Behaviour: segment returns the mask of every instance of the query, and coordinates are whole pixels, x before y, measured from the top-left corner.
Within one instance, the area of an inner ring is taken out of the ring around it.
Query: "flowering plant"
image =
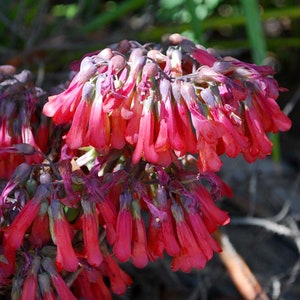
[[[230,221],[228,214],[215,204],[222,196],[231,196],[231,190],[216,174],[222,166],[221,156],[237,157],[240,153],[248,163],[271,154],[272,145],[266,133],[289,130],[291,122],[281,111],[276,101],[281,90],[273,77],[274,73],[270,67],[245,63],[231,57],[219,57],[215,51],[200,46],[177,34],[173,34],[166,45],[141,45],[136,42],[124,40],[118,44],[85,56],[79,63],[73,64],[75,75],[65,90],[46,99],[44,92],[34,86],[28,72],[17,74],[8,67],[2,67],[0,109],[0,171],[2,179],[0,202],[1,229],[0,240],[0,286],[3,290],[12,284],[12,295],[25,299],[54,299],[56,294],[63,299],[112,299],[111,293],[122,294],[133,281],[118,264],[130,261],[136,268],[142,268],[166,254],[171,256],[171,270],[189,272],[193,268],[203,268],[214,254],[222,250],[211,234]]]

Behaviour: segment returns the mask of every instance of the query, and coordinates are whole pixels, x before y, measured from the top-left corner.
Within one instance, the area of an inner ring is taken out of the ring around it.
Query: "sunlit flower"
[[[290,121],[280,110],[276,102],[279,89],[276,80],[272,77],[274,73],[270,67],[261,67],[244,63],[229,57],[222,58],[215,53],[180,36],[170,36],[171,44],[165,52],[154,49],[139,48],[132,42],[120,43],[123,56],[113,52],[108,48],[84,58],[79,71],[67,90],[57,96],[51,96],[44,109],[44,113],[52,118],[56,124],[72,123],[65,142],[73,149],[91,145],[104,154],[111,149],[123,149],[128,144],[132,146],[132,160],[135,164],[142,160],[163,166],[167,166],[186,154],[198,154],[198,171],[217,171],[223,166],[219,156],[225,153],[232,158],[242,153],[249,162],[261,158],[270,153],[271,143],[264,135],[268,132],[275,132],[289,129],[291,125]],[[254,125],[247,119],[249,114],[255,117],[261,125]],[[259,129],[261,133],[256,137],[250,132]],[[265,140],[262,149],[256,149],[263,139]],[[86,93],[84,89],[87,85],[92,92]],[[264,137],[260,141],[256,141],[260,136]],[[89,94],[89,101],[79,99],[86,99]]]

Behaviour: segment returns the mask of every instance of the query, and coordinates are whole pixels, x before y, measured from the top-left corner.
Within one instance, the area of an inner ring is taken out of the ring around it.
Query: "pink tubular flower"
[[[218,225],[223,226],[229,223],[230,219],[227,212],[223,211],[215,205],[215,204],[210,194],[206,188],[202,185],[199,185],[195,184],[192,190],[193,190],[193,194],[197,200],[201,208],[201,211],[203,215],[203,220],[206,226],[209,233],[216,231]]]
[[[70,272],[74,272],[78,266],[78,259],[73,248],[72,243],[72,234],[70,226],[68,222],[65,217],[61,204],[56,200],[52,198],[51,205],[51,216],[53,219],[53,230],[51,233],[53,242],[56,244],[57,248],[56,263],[58,270],[64,269]]]
[[[72,300],[76,300],[76,298],[72,293],[67,285],[63,279],[57,271],[51,259],[47,257],[44,257],[42,261],[42,265],[46,272],[50,275],[52,283],[60,299]]]
[[[46,103],[43,109],[43,112],[46,116],[51,117],[54,123],[57,124],[69,123],[72,119],[76,110],[77,106],[80,101],[81,97],[81,93],[85,82],[93,76],[96,71],[96,67],[90,57],[87,57],[82,60],[79,73],[75,76],[69,86],[62,94],[49,97],[49,102]]]
[[[202,268],[206,265],[207,259],[201,249],[197,243],[193,233],[188,225],[185,221],[183,211],[180,205],[176,203],[172,203],[172,213],[174,217],[176,224],[176,231],[177,235],[181,248],[179,253],[174,256],[172,263],[172,270],[175,271],[181,270],[184,272],[190,272],[192,268]]]
[[[185,152],[192,153],[197,153],[197,143],[195,135],[192,126],[188,109],[186,103],[185,103],[181,94],[181,83],[175,81],[172,85],[172,94],[175,101],[175,106],[174,111],[175,121],[177,125],[178,132],[183,139],[185,147],[186,147],[185,151],[179,152],[179,157],[187,153]]]
[[[157,259],[161,257],[163,257],[164,251],[164,244],[162,236],[162,230],[160,222],[160,220],[156,218],[151,215],[150,217],[148,230],[147,233],[147,242],[149,254],[149,257],[151,261],[155,261]]]
[[[114,244],[113,251],[117,259],[121,262],[125,262],[129,260],[131,256],[131,252],[132,230],[132,217],[130,209],[132,199],[129,191],[125,191],[124,194],[120,194],[120,209],[117,220],[116,227],[116,243]]]
[[[42,201],[40,207],[39,213],[38,214],[32,223],[31,232],[29,239],[30,242],[33,247],[42,248],[42,246],[46,245],[47,243],[51,238],[51,237],[49,229],[49,218],[47,210],[48,210],[48,202],[46,201]]]
[[[151,109],[154,99],[153,100],[154,95],[154,91],[150,91],[150,96],[146,99],[143,100],[143,109],[141,118],[139,126],[139,130],[137,144],[135,145],[135,149],[133,153],[132,159],[133,163],[138,163],[141,158],[143,157],[148,161],[152,163],[158,163],[159,157],[155,149],[154,138],[154,115]]]
[[[38,280],[39,286],[41,293],[41,299],[44,300],[55,300],[56,298],[51,288],[49,275],[45,272],[42,273],[38,275]]]
[[[258,96],[253,95],[252,100],[253,100],[253,104],[255,108],[263,127],[264,132],[278,132],[278,130],[282,131],[286,131],[290,129],[292,124],[290,119],[280,110],[280,108],[274,99],[270,97],[264,97],[260,94],[256,95]],[[268,118],[265,117],[267,114]]]
[[[83,298],[89,300],[96,300],[100,299],[107,300],[112,300],[111,294],[108,288],[104,283],[102,274],[98,271],[94,269],[90,270],[83,269],[79,274],[76,279],[75,283],[73,284],[74,292],[77,298]]]
[[[174,109],[171,97],[171,83],[166,79],[162,79],[159,86],[162,99],[161,103],[160,118],[160,126],[158,135],[156,139],[155,146],[156,151],[159,152],[170,148],[183,154],[186,153],[186,146],[181,135],[178,129],[178,125],[176,122]]]
[[[213,252],[220,252],[221,250],[220,246],[217,243],[212,237],[208,231],[200,215],[201,214],[193,213],[190,211],[186,214],[186,218],[198,244],[201,249],[207,260],[209,260],[212,258]]]
[[[212,257],[214,252],[220,252],[221,249],[217,242],[213,239],[204,222],[202,218],[202,214],[201,207],[197,208],[197,203],[194,202],[194,199],[189,199],[188,197],[184,197],[180,199],[184,208],[185,214],[185,218],[191,229],[198,244],[206,258],[209,261]]]
[[[132,284],[132,280],[119,266],[110,254],[104,257],[104,263],[105,273],[108,277],[110,282],[112,292],[118,295],[124,294],[126,290],[127,286]]]
[[[87,257],[87,261],[93,266],[100,266],[103,260],[103,257],[99,245],[99,241],[98,237],[99,233],[99,226],[95,208],[95,204],[85,200],[81,200],[81,204],[83,208],[82,223],[83,235],[85,248],[85,252]]]
[[[77,149],[84,145],[84,142],[90,116],[92,94],[94,93],[92,83],[86,82],[83,86],[81,98],[80,102],[79,102],[73,117],[72,125],[66,137],[66,142],[71,149]]]
[[[40,266],[41,260],[39,256],[35,256],[32,262],[32,265],[30,270],[24,282],[22,293],[20,299],[23,300],[31,299],[35,299],[38,289],[38,280],[37,276]]]
[[[109,196],[105,195],[103,190],[101,186],[98,182],[93,179],[86,181],[87,188],[90,195],[90,201],[95,201],[97,210],[99,215],[103,218],[106,231],[107,239],[108,243],[112,245],[116,240],[116,231],[117,215],[117,211]]]
[[[110,123],[108,115],[104,113],[103,106],[103,97],[102,92],[103,78],[98,77],[96,81],[95,90],[95,95],[94,100],[91,105],[90,117],[89,124],[86,134],[85,140],[85,144],[89,144],[99,150],[104,151],[109,147],[110,139]]]
[[[35,140],[39,149],[44,153],[46,153],[47,152],[49,148],[49,144],[50,130],[51,126],[50,119],[43,115],[41,115],[41,121],[39,126],[35,135]]]
[[[125,131],[127,123],[127,122],[122,116],[121,109],[119,108],[113,111],[111,115],[111,147],[115,149],[121,149],[126,145],[125,136]]]
[[[291,122],[281,111],[276,103],[279,88],[276,81],[272,77],[274,73],[270,67],[261,67],[240,62],[232,58],[221,58],[210,49],[206,49],[178,35],[170,35],[171,44],[165,52],[138,46],[133,42],[120,42],[121,54],[108,48],[84,58],[77,78],[72,81],[69,90],[53,97],[63,100],[56,107],[51,96],[44,109],[46,115],[53,117],[55,123],[72,123],[66,141],[69,147],[78,148],[89,145],[95,147],[99,153],[105,155],[112,149],[131,149],[133,163],[138,164],[141,160],[167,167],[186,154],[199,155],[198,168],[200,172],[219,171],[222,165],[220,155],[225,154],[233,158],[242,153],[249,162],[268,154],[267,148],[268,140],[262,145],[263,151],[255,149],[263,140],[263,135],[270,131],[289,130]],[[95,93],[91,94],[90,105],[85,101],[81,101],[83,92],[82,88],[84,84],[93,85]],[[261,125],[250,124],[245,115],[251,113]],[[261,133],[257,138],[262,137],[258,142],[251,132],[252,128],[260,129]],[[245,104],[250,110],[243,114]],[[63,117],[57,122],[56,114]],[[71,86],[78,87],[74,93]]]
[[[9,227],[5,228],[5,234],[4,236],[5,240],[4,244],[6,248],[11,249],[11,251],[15,251],[22,245],[24,236],[29,227],[38,214],[40,207],[41,201],[47,197],[49,193],[48,189],[44,185],[40,185],[37,190],[34,196],[24,207],[21,211],[16,217],[13,222]]]
[[[245,117],[247,128],[249,132],[250,144],[249,148],[243,153],[244,157],[247,161],[252,162],[256,157],[265,158],[266,156],[271,154],[272,148],[272,143],[268,138],[263,130],[262,125],[253,106],[249,106],[245,105]]]
[[[132,235],[132,250],[131,254],[132,260],[133,265],[139,268],[142,268],[146,266],[148,262],[148,254],[147,243],[146,230],[144,222],[141,215],[141,211],[139,202],[135,199],[132,203],[133,224]]]
[[[159,186],[157,189],[157,198],[158,206],[164,213],[165,211],[165,218],[159,221],[161,228],[161,235],[165,250],[170,256],[173,256],[179,253],[180,249],[180,247],[176,238],[171,210],[170,211],[171,205],[171,200],[167,198],[166,190],[162,187],[164,186]]]

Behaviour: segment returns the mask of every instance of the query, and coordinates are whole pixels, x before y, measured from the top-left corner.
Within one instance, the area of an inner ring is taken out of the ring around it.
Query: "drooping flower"
[[[51,287],[50,282],[50,276],[45,272],[44,272],[38,275],[38,277],[39,289],[40,287],[41,295],[43,300],[54,300],[56,299]]]
[[[76,110],[77,106],[80,101],[83,88],[85,82],[91,78],[95,73],[97,69],[93,61],[90,57],[86,57],[81,61],[80,71],[76,75],[71,82],[69,86],[60,96],[56,95],[49,97],[49,102],[46,103],[43,108],[43,112],[46,116],[51,117],[53,122],[56,124],[61,124],[65,123],[68,124],[72,120]]]
[[[100,249],[99,242],[99,229],[98,218],[96,213],[95,204],[85,200],[81,200],[81,204],[83,208],[83,214],[81,218],[82,222],[83,235],[85,248],[85,252],[87,257],[87,261],[93,266],[100,266],[103,260],[103,256]]]
[[[46,257],[42,259],[42,265],[45,271],[50,275],[52,283],[58,295],[61,299],[74,300],[76,300],[76,297],[74,296],[64,280],[61,276],[57,271],[54,264],[50,258]]]
[[[229,223],[230,219],[227,212],[225,212],[215,205],[215,204],[209,192],[203,185],[195,184],[192,188],[193,194],[197,200],[201,208],[201,209],[203,216],[203,220],[206,226],[209,233],[216,231],[218,225],[223,226]]]
[[[75,293],[78,298],[84,298],[90,300],[95,300],[99,299],[108,300],[112,300],[112,296],[110,290],[105,284],[103,280],[103,274],[99,271],[95,269],[83,269],[79,274],[73,286]]]
[[[130,276],[125,273],[120,267],[111,255],[110,256],[109,254],[105,256],[104,261],[104,269],[105,275],[107,275],[109,279],[111,287],[112,292],[118,295],[124,294],[126,290],[127,286],[132,284],[132,280]]]
[[[141,210],[139,202],[137,200],[133,200],[131,205],[132,211],[132,245],[131,256],[133,265],[139,268],[142,268],[146,266],[148,262],[148,251],[147,244],[146,229],[144,221],[142,218],[141,214]]]
[[[133,42],[124,41],[119,44],[122,55],[108,48],[84,58],[78,74],[84,74],[74,80],[75,84],[80,82],[80,89],[68,89],[60,95],[54,96],[57,102],[61,99],[61,103],[55,107],[53,95],[44,109],[45,115],[52,116],[56,124],[72,123],[68,136],[78,131],[76,138],[67,138],[67,144],[71,147],[93,146],[101,153],[107,153],[111,149],[123,149],[129,145],[132,152],[132,160],[136,165],[141,160],[167,167],[183,156],[189,154],[198,155],[198,169],[202,172],[219,170],[222,165],[220,155],[225,154],[233,158],[242,153],[247,160],[251,161],[269,154],[271,145],[267,138],[262,147],[264,151],[254,150],[261,141],[255,140],[271,131],[288,130],[291,125],[290,121],[280,110],[276,102],[278,95],[277,81],[272,77],[274,73],[270,67],[260,67],[227,57],[223,58],[217,55],[214,51],[195,44],[179,35],[170,35],[170,44],[165,51],[138,46]],[[95,93],[91,94],[90,105],[85,101],[78,100],[84,98],[83,89],[84,84],[91,86]],[[248,114],[254,115],[261,125],[255,126],[245,119]],[[262,132],[255,138],[251,132],[256,127]],[[59,121],[55,118],[55,114],[65,116]],[[263,115],[263,111],[269,111],[268,115]],[[83,114],[83,109],[88,111]],[[64,113],[71,110],[70,114]]]
[[[172,207],[172,213],[174,217],[176,224],[176,234],[178,238],[181,247],[179,253],[174,256],[172,263],[172,268],[174,271],[181,270],[184,272],[190,272],[192,268],[196,268],[200,269],[204,267],[207,261],[205,256],[197,242],[193,233],[189,226],[185,220],[182,208],[179,204],[173,202]]]
[[[52,239],[57,247],[56,264],[59,271],[64,269],[70,272],[74,272],[78,267],[78,259],[72,245],[72,236],[73,234],[70,225],[66,219],[61,203],[57,199],[52,199],[51,202],[50,218],[52,226],[51,233]]]
[[[164,219],[155,220],[159,224],[152,224],[149,226],[157,226],[161,229],[159,234],[163,246],[162,250],[165,250],[168,255],[173,256],[179,253],[180,249],[177,238],[176,239],[175,230],[171,210],[171,198],[168,199],[166,191],[163,185],[157,188],[157,193],[156,197],[159,209],[166,213]],[[155,255],[155,251],[153,254]],[[155,241],[152,242],[156,243]]]
[[[31,267],[25,279],[20,299],[23,300],[31,299],[35,299],[38,291],[38,273],[40,266],[41,262],[41,258],[38,256],[34,256]]]
[[[114,244],[113,251],[117,259],[121,262],[125,262],[129,260],[131,256],[131,252],[132,230],[132,217],[130,209],[132,199],[129,191],[124,191],[124,193],[120,195],[120,209],[117,220],[116,227],[116,243]]]
[[[86,131],[88,127],[89,117],[90,119],[91,106],[91,102],[92,96],[94,92],[93,89],[93,85],[87,81],[83,86],[81,94],[81,98],[73,117],[72,123],[71,127],[66,136],[66,142],[71,149],[77,149],[84,145],[85,145],[85,139]]]
[[[48,202],[44,200],[41,203],[38,215],[37,215],[32,224],[31,229],[31,233],[29,238],[30,242],[33,247],[42,248],[42,246],[46,245],[47,243],[51,238],[49,227],[48,205]]]
[[[16,217],[10,226],[5,229],[4,240],[5,248],[9,249],[12,251],[16,251],[22,244],[25,233],[36,217],[39,211],[42,200],[47,198],[49,194],[49,190],[44,185],[40,185],[37,190],[34,196],[24,207]]]

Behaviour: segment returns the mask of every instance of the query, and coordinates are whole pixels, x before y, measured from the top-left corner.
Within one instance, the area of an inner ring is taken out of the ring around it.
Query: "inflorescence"
[[[222,251],[211,234],[230,221],[228,214],[216,205],[216,201],[225,196],[231,197],[231,189],[215,174],[223,166],[220,157],[224,154],[233,158],[241,154],[248,163],[271,154],[272,145],[266,133],[289,130],[291,122],[281,111],[276,101],[282,88],[278,87],[272,68],[245,63],[231,57],[219,57],[214,51],[195,44],[178,34],[173,34],[166,45],[141,45],[136,42],[124,40],[118,44],[85,56],[80,62],[73,65],[77,72],[65,90],[46,99],[45,93],[33,85],[29,71],[17,74],[9,67],[0,70],[0,175],[1,181],[0,192],[0,289],[10,289],[13,297],[27,299],[55,299],[56,295],[63,299],[112,299],[111,293],[123,294],[132,281],[118,263],[130,262],[139,269],[167,254],[170,258],[172,270],[188,272],[193,268],[203,268],[216,252]]]

